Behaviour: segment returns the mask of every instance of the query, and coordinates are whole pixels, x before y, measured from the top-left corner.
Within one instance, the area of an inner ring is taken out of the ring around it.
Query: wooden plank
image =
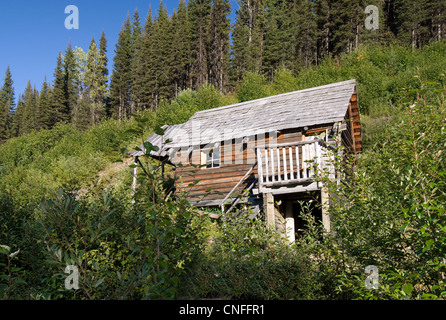
[[[196,183],[195,186],[203,186],[218,185],[228,183],[235,183],[239,181],[243,176],[243,175],[239,176],[227,176],[222,178],[218,178],[205,180],[198,180],[198,181],[197,185]],[[187,186],[193,182],[188,182],[184,181],[183,184]],[[254,175],[249,179],[254,179],[256,178]],[[181,179],[178,184],[178,185],[181,184]],[[252,172],[249,173],[252,174]],[[196,181],[197,181],[197,180],[193,180]]]
[[[349,103],[348,108],[349,113],[351,116],[352,112],[352,103]],[[350,126],[350,131],[353,132],[354,132],[354,128],[352,120],[349,124]],[[356,143],[354,139],[353,138],[353,142],[352,146],[355,151],[356,149]]]
[[[257,154],[258,164],[258,174],[259,184],[262,185],[263,183],[263,163],[262,159],[261,152],[259,149]]]
[[[188,187],[178,187],[178,190],[184,191],[188,193],[195,194],[204,194],[209,192],[213,193],[218,192],[222,194],[220,196],[222,200],[233,188],[235,184],[236,183],[224,183],[226,184],[216,185]],[[256,180],[254,179],[248,179],[250,180],[246,180],[233,192],[244,190],[250,184]]]
[[[265,169],[266,174],[265,178],[265,182],[268,182],[269,180],[269,170],[268,155],[268,151],[269,150],[265,149],[265,167],[266,171]]]
[[[301,175],[300,177],[300,165],[299,152],[299,148],[297,145],[295,148],[296,159],[297,173],[297,179],[300,179]]]
[[[318,183],[315,181],[310,183],[302,185],[289,186],[275,187],[265,187],[264,189],[264,193],[266,192],[270,192],[274,194],[275,195],[283,194],[300,193],[320,190]]]
[[[191,172],[184,172],[180,174],[176,174],[175,177],[183,180],[189,182],[197,180],[210,180],[216,178],[220,178],[232,176],[243,176],[245,172],[249,170],[249,169],[252,165],[248,167],[243,169],[233,168],[227,168],[233,170],[228,170],[220,172],[204,173],[199,172],[195,173]],[[257,173],[257,168],[255,168],[255,172]]]
[[[321,159],[322,161],[321,155],[322,157],[321,152],[320,147],[321,149],[321,147],[319,143],[318,143],[315,145],[316,149],[316,161],[318,169],[318,170],[322,170],[322,164]]]
[[[232,185],[219,189],[211,189],[213,190],[205,189],[195,190],[190,190],[180,189],[185,192],[187,193],[189,198],[192,197],[205,196],[211,196],[216,199],[217,198],[223,200],[228,193],[232,190],[233,185]],[[246,184],[242,187],[240,187],[234,191],[233,192],[233,196],[245,189],[250,185]]]
[[[299,138],[295,137],[297,138],[288,137],[290,138],[277,139],[277,143],[284,144],[292,143],[296,142],[300,142],[301,140],[299,136]]]
[[[232,165],[229,165],[224,167],[214,168],[209,168],[207,169],[198,167],[188,166],[182,168],[178,167],[174,172],[176,176],[183,176],[187,174],[190,175],[194,175],[198,176],[203,175],[209,175],[228,172],[245,171],[249,170],[249,168],[253,165],[251,164],[242,164],[234,165],[236,164]]]
[[[207,194],[203,193],[201,194],[191,194],[188,196],[188,200],[196,199],[195,200],[195,201],[212,200],[219,200],[219,202],[220,203],[216,204],[220,206],[223,200],[224,195],[219,195],[215,193],[211,194]],[[227,204],[235,199],[236,198],[235,196],[228,199],[225,204]],[[241,192],[242,190],[238,191]]]
[[[306,149],[304,144],[302,147],[302,166],[303,174],[302,176],[305,180],[307,177],[307,173],[306,171],[307,165],[305,161],[306,159]]]
[[[279,181],[283,180],[281,178],[281,163],[280,158],[281,160],[280,154],[280,150],[279,148],[275,149],[277,150],[277,162],[278,176],[277,174],[278,178],[278,182]]]
[[[192,185],[193,189],[202,186],[210,186],[214,187],[225,184],[229,184],[233,185],[240,180],[243,176],[227,176],[227,177],[215,179],[203,180],[185,181],[181,180],[177,181],[176,186],[178,187],[182,186],[186,188],[188,188]],[[247,180],[250,179],[257,179],[258,175],[251,172]],[[198,181],[198,183],[194,182]]]
[[[309,160],[314,160],[314,143],[309,145],[308,146]],[[310,166],[309,164],[309,177],[315,176],[314,175],[314,167],[312,163]]]
[[[264,194],[264,206],[266,213],[266,218],[267,226],[270,228],[275,228],[275,214],[274,201],[274,197],[271,192],[270,193]]]
[[[284,180],[288,180],[287,168],[286,153],[286,148],[284,148],[286,147],[282,148],[283,157],[283,161],[284,175]]]
[[[278,181],[266,183],[263,185],[266,187],[286,186],[297,184],[311,183],[315,180],[311,178],[306,178],[304,179],[297,179],[285,181]]]
[[[225,181],[222,181],[218,183],[213,183],[213,181],[204,181],[201,183],[197,184],[185,183],[178,184],[175,186],[179,189],[184,189],[197,191],[201,190],[206,191],[210,188],[215,189],[213,190],[222,189],[229,188],[229,189],[233,188],[236,183],[243,177],[239,177],[237,181],[237,179],[231,180],[233,178],[229,178]],[[257,179],[257,177],[251,176],[249,178],[244,181],[249,181]]]
[[[303,145],[310,144],[316,141],[320,141],[320,137],[319,139],[318,137],[314,140],[299,141],[292,143],[282,143],[269,146],[267,147],[272,148],[288,147],[291,146],[298,146]]]
[[[289,154],[290,172],[290,179],[294,179],[293,161],[293,156],[292,147],[288,147]]]
[[[255,158],[255,148],[253,148],[252,151],[248,157],[247,150],[248,149],[241,151],[231,151],[233,152],[228,151],[225,153],[221,153],[221,159],[244,159]]]
[[[270,181],[275,181],[275,173],[274,158],[274,154],[273,149],[270,149],[271,163],[271,176],[272,180]]]

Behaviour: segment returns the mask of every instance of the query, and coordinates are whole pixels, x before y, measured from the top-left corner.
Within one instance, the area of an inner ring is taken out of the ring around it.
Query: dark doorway
[[[305,193],[291,194],[276,196],[276,199],[281,201],[281,205],[279,206],[279,210],[283,218],[284,228],[282,229],[290,240],[291,242],[300,237],[304,234],[308,227],[308,222],[303,215],[311,215],[317,224],[322,224],[322,209],[320,205],[321,201],[321,195],[320,191]],[[294,233],[294,237],[290,235]]]

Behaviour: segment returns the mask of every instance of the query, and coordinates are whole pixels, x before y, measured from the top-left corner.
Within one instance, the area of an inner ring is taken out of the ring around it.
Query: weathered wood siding
[[[342,134],[342,143],[350,152],[354,153],[358,153],[362,151],[361,126],[359,116],[359,111],[358,104],[357,93],[355,92],[350,100],[348,109],[345,118],[346,126],[346,130]]]
[[[178,187],[184,191],[188,192],[191,201],[210,201],[224,198],[244,176],[248,171],[256,162],[255,145],[268,145],[271,139],[267,136],[265,139],[251,140],[246,144],[244,149],[242,143],[232,143],[232,155],[225,153],[225,147],[221,146],[221,167],[217,168],[198,168],[188,165],[184,165],[176,169],[176,176],[179,177],[178,183]],[[302,140],[302,132],[295,130],[285,130],[277,135],[276,143],[290,143]],[[236,190],[240,192],[247,188],[253,182],[258,178],[256,166],[251,173],[245,180]],[[200,165],[201,151],[196,148],[193,151],[191,159],[193,164]],[[227,164],[228,157],[230,157],[232,164]],[[211,187],[212,193],[203,198],[209,191]],[[193,186],[188,186],[196,181],[200,181]]]

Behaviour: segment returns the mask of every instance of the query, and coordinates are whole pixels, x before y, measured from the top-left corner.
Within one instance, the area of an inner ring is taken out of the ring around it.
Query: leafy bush
[[[274,93],[274,94],[278,94],[290,92],[298,90],[297,89],[296,79],[293,75],[291,71],[283,67],[282,67],[275,72],[273,81],[271,85],[271,88]]]
[[[160,173],[160,163],[140,161],[139,187],[134,193],[128,188],[123,195],[122,188],[114,192],[103,190],[95,195],[93,192],[85,194],[59,189],[43,199],[37,207],[17,208],[7,194],[0,194],[0,223],[2,230],[0,241],[9,245],[2,245],[0,252],[0,298],[20,299],[176,299],[182,275],[192,267],[204,242],[200,234],[204,224],[203,218],[185,199],[185,195],[172,195],[165,189],[166,179]],[[66,266],[75,266],[79,273],[79,290],[67,290],[64,285],[68,276]],[[144,128],[146,119],[138,118],[138,129]],[[126,173],[131,177],[129,169]]]
[[[293,247],[274,230],[268,228],[261,217],[253,219],[247,218],[253,213],[246,209],[224,216],[222,220],[214,223],[208,241],[208,245],[202,253],[198,263],[194,267],[186,276],[181,289],[180,296],[185,299],[192,298],[261,299],[314,299],[321,293],[322,287],[327,281],[321,278],[317,266],[320,262],[313,261],[310,245],[302,243]]]
[[[205,110],[222,106],[222,95],[214,86],[205,84],[196,91],[189,89],[184,90],[179,94],[177,98],[170,103],[163,101],[160,106],[156,114],[156,125],[158,126],[178,124],[188,121],[191,116],[198,111]]]
[[[446,116],[444,101],[435,105],[426,104],[426,100],[421,99],[405,104],[403,120],[393,122],[376,142],[372,149],[365,152],[358,161],[357,172],[351,172],[342,185],[323,179],[332,194],[333,204],[330,209],[336,234],[336,245],[343,253],[343,259],[348,262],[349,268],[338,278],[341,284],[338,290],[351,298],[427,298],[444,297],[446,293],[444,274],[446,268],[444,240],[446,236],[445,220],[446,178],[444,151],[446,144],[444,132]],[[368,265],[378,266],[381,279],[379,290],[364,290],[364,268]],[[340,156],[335,153],[334,158],[339,173],[349,167],[348,163],[341,166]],[[417,97],[429,94],[420,87]]]
[[[243,77],[242,83],[237,87],[237,96],[240,102],[248,101],[265,97],[270,95],[267,90],[266,83],[266,79],[263,75],[253,72],[247,72]]]

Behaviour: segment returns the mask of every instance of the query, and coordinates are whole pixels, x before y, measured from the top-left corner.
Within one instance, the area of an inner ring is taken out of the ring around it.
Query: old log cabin
[[[238,203],[249,203],[257,211],[263,208],[268,224],[281,228],[291,241],[303,226],[303,221],[299,216],[301,201],[315,199],[326,206],[329,202],[328,195],[321,183],[314,179],[314,162],[323,167],[328,163],[325,151],[338,137],[349,152],[356,153],[361,152],[361,127],[358,108],[358,100],[355,79],[312,88],[198,112],[189,119],[186,123],[164,127],[165,131],[164,136],[153,135],[147,140],[161,149],[156,152],[152,151],[151,156],[166,159],[175,167],[175,175],[179,177],[176,188],[188,191],[189,200],[198,207],[220,207],[223,215],[233,209]],[[329,216],[323,212],[325,206],[316,206],[312,212],[323,224],[327,231],[331,229]],[[135,157],[141,156],[146,153],[142,145],[141,150],[129,153]],[[168,138],[170,142],[163,144]]]

